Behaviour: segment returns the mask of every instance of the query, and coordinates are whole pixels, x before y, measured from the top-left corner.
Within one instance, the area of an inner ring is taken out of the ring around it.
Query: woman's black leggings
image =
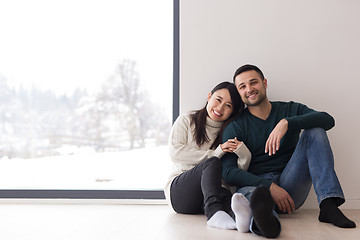
[[[170,193],[172,206],[177,213],[188,214],[199,214],[204,213],[206,214],[208,221],[217,211],[222,210],[228,213],[232,216],[234,216],[231,208],[231,192],[225,188],[222,187],[222,167],[220,159],[216,157],[212,157],[200,163],[193,168],[176,177],[171,184]]]

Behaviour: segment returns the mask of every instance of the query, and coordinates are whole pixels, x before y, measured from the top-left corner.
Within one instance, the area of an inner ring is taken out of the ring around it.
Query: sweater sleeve
[[[289,110],[292,114],[292,116],[284,118],[288,121],[288,129],[308,129],[320,127],[327,131],[328,130],[335,126],[335,121],[332,116],[325,112],[319,112],[307,107],[308,106],[298,103],[290,102],[289,106]]]
[[[243,170],[246,171],[247,171],[250,164],[251,158],[251,153],[244,143],[242,141],[241,145],[233,152],[238,156],[237,163],[238,167]]]
[[[234,153],[226,153],[222,158],[223,173],[223,177],[226,182],[230,185],[234,185],[238,187],[253,186],[263,185],[269,188],[272,182],[266,179],[257,176],[251,173],[245,171],[239,168],[238,163],[238,156]],[[239,141],[243,140],[241,133],[237,127],[235,127],[235,123],[233,122],[226,127],[223,133],[223,142],[229,139],[236,137]]]
[[[171,159],[173,162],[185,164],[196,164],[203,160],[207,159],[214,156],[221,158],[224,154],[219,144],[219,146],[215,150],[207,149],[202,149],[197,146],[193,139],[187,139],[192,135],[190,123],[190,119],[183,115],[178,117],[173,126],[170,134],[169,143],[169,150]]]

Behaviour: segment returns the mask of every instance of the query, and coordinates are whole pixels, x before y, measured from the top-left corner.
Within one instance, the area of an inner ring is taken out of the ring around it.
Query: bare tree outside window
[[[151,99],[147,90],[143,85],[136,67],[136,62],[129,60],[123,60],[115,69],[113,75],[102,84],[100,91],[93,97],[86,96],[80,99],[80,107],[78,110],[78,117],[81,118],[85,116],[88,121],[88,128],[82,128],[81,134],[90,135],[95,142],[95,147],[97,151],[106,151],[107,149],[118,150],[140,148],[146,147],[147,144],[153,146],[163,145],[167,143],[167,138],[169,129],[170,121],[163,111],[158,111],[154,114],[159,107]]]

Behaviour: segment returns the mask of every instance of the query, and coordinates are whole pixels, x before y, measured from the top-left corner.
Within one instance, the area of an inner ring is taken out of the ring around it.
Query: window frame
[[[25,199],[29,198],[34,199],[102,199],[134,199],[157,200],[165,199],[164,190],[68,190],[34,189],[27,189],[25,190],[21,189],[17,190],[13,189],[0,189],[0,199]],[[179,114],[179,0],[173,0],[173,72],[173,123]]]

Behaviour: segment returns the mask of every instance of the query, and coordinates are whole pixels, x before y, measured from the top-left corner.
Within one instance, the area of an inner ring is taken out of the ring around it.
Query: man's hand
[[[265,147],[265,153],[268,153],[269,155],[270,156],[276,153],[277,150],[278,152],[280,145],[280,141],[282,138],[286,133],[288,129],[288,122],[286,119],[282,119],[275,127],[268,137]]]
[[[293,200],[287,192],[287,191],[282,188],[276,184],[274,183],[272,183],[270,187],[270,192],[274,201],[278,207],[280,211],[289,213],[289,214],[293,211],[295,211],[295,204]]]

